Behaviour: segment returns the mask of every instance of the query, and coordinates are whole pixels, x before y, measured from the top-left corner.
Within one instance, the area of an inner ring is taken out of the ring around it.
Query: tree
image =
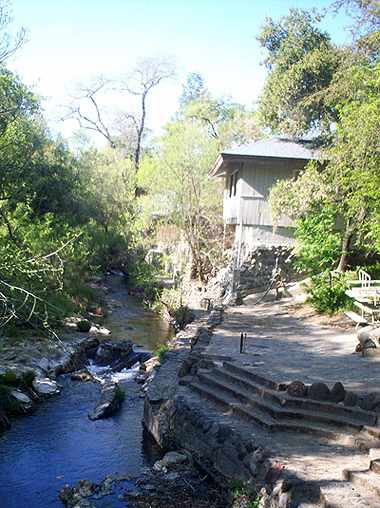
[[[155,151],[148,165],[146,160],[140,172],[140,184],[148,187],[151,195],[158,205],[156,212],[163,212],[169,222],[176,225],[183,234],[190,248],[192,255],[192,276],[204,280],[214,265],[217,252],[216,247],[221,224],[221,212],[222,196],[220,182],[208,178],[207,174],[218,153],[218,145],[215,139],[211,137],[200,120],[183,118],[170,123],[166,126],[164,135],[155,142]]]
[[[172,78],[175,73],[174,64],[170,59],[163,57],[152,57],[139,60],[136,65],[125,77],[115,78],[100,76],[89,86],[80,86],[74,98],[74,103],[69,106],[65,119],[74,118],[79,122],[80,127],[98,132],[105,138],[112,148],[122,145],[127,148],[126,152],[133,151],[134,168],[137,174],[141,157],[142,143],[146,127],[147,105],[148,96],[154,88],[161,84],[164,80]],[[134,113],[131,108],[125,109],[120,109],[114,119],[110,118],[108,113],[99,105],[106,100],[106,96],[112,94],[125,94],[139,98],[139,113]]]
[[[261,46],[267,50],[268,55],[264,62],[269,71],[259,102],[259,112],[264,126],[269,127],[275,132],[285,132],[299,134],[315,129],[329,131],[331,122],[336,121],[337,117],[337,111],[334,105],[318,93],[330,86],[339,64],[339,51],[332,43],[328,34],[317,29],[317,23],[321,20],[321,16],[314,11],[310,12],[295,9],[291,9],[289,15],[283,17],[276,23],[269,17],[258,38]]]
[[[9,2],[6,0],[0,0],[0,63],[4,63],[8,59],[26,42],[27,30],[23,28],[14,36],[10,35],[7,31],[9,25],[13,22],[13,18],[9,9]]]
[[[202,94],[207,93],[207,91],[204,86],[203,76],[201,74],[193,72],[188,75],[186,85],[182,85],[183,90],[181,95],[179,99],[179,104],[181,109],[185,108],[189,104],[201,98]]]
[[[182,105],[177,113],[177,119],[192,119],[201,122],[207,129],[211,137],[216,138],[220,150],[226,149],[241,145],[259,139],[261,132],[256,113],[247,109],[242,105],[231,101],[230,97],[222,97],[214,98],[209,90],[203,87],[203,80],[200,88],[198,79],[199,75],[189,75],[187,84],[183,91],[186,92],[186,100],[179,101]]]
[[[380,241],[378,223],[380,216],[380,174],[379,170],[380,160],[380,128],[379,124],[380,106],[380,61],[374,65],[356,68],[352,70],[352,77],[353,85],[356,89],[356,99],[340,106],[340,120],[334,145],[331,151],[331,159],[329,167],[333,177],[340,188],[340,192],[343,197],[343,213],[347,222],[347,242],[356,235],[358,242],[376,249],[380,252]]]

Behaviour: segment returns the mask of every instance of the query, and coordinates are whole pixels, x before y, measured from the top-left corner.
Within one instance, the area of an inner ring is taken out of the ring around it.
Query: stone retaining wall
[[[243,298],[256,290],[265,289],[269,286],[274,277],[276,284],[294,279],[296,272],[293,265],[293,260],[292,249],[286,246],[259,247],[259,246],[250,251],[244,259],[240,269],[240,276],[236,285],[236,290]]]

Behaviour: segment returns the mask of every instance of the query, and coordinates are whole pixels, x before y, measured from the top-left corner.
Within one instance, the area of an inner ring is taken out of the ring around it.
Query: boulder
[[[44,397],[48,397],[59,394],[61,390],[59,386],[55,381],[48,378],[38,378],[33,381],[33,388],[39,396]]]
[[[288,395],[295,397],[302,397],[306,396],[307,392],[307,387],[302,381],[298,380],[294,381],[293,381],[287,385],[287,387],[286,391]]]
[[[10,392],[10,395],[20,403],[23,409],[23,410],[27,411],[33,407],[33,402],[31,398],[29,396],[17,389],[15,389]]]
[[[109,416],[116,412],[119,408],[124,398],[124,391],[120,388],[118,384],[114,382],[109,382],[104,385],[101,394],[101,399],[95,408],[88,416],[90,420],[95,420]]]
[[[88,369],[85,368],[81,370],[76,372],[71,375],[71,379],[75,381],[87,382],[88,381],[97,382],[101,382],[96,379],[93,376],[88,370]]]
[[[179,464],[183,464],[188,462],[188,458],[186,455],[173,451],[172,452],[168,452],[162,459],[155,462],[154,466],[153,466],[155,470],[160,471],[165,471],[172,466],[178,465]]]
[[[356,394],[352,392],[346,392],[345,396],[343,401],[345,406],[352,407],[356,405],[357,403],[357,398],[358,400],[357,394]]]
[[[363,348],[368,340],[369,340],[370,333],[375,329],[375,326],[373,325],[369,325],[362,328],[358,331],[357,336],[358,340],[362,347]]]
[[[335,383],[331,391],[330,396],[330,402],[334,402],[337,403],[343,401],[345,394],[345,390],[343,384],[340,382],[336,382],[338,383]]]
[[[379,348],[380,346],[380,327],[375,327],[371,332],[370,330],[368,338],[377,346],[375,347]]]
[[[59,497],[63,504],[67,506],[72,499],[73,497],[73,492],[69,485],[67,483],[62,489],[59,495]]]
[[[96,484],[88,480],[82,479],[84,480],[80,480],[73,490],[74,494],[78,494],[80,497],[84,498],[89,497],[93,495],[98,491],[100,487]]]
[[[327,385],[321,382],[316,382],[311,385],[308,392],[308,395],[311,399],[321,401],[325,401],[329,400],[330,396],[330,391]]]
[[[98,347],[88,351],[87,356],[95,361],[98,365],[103,366],[107,365],[111,366],[124,360],[127,361],[133,353],[133,345],[132,341],[126,339],[122,340],[116,341],[109,339],[105,339],[100,342]],[[121,370],[126,367],[122,367]]]
[[[364,395],[360,401],[359,404],[360,407],[365,410],[372,411],[376,409],[380,402],[380,394],[378,393],[370,393],[365,395]]]
[[[375,343],[373,341],[369,340],[368,340],[365,345],[362,351],[362,356],[365,357],[369,358],[374,357],[380,357],[380,348],[376,347]]]

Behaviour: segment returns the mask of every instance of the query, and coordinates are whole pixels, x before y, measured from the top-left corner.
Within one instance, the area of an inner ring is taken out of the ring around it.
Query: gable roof
[[[315,139],[308,140],[298,139],[287,137],[273,137],[268,138],[230,150],[221,152],[210,171],[210,176],[221,176],[221,175],[229,162],[235,161],[241,157],[247,158],[286,159],[309,160],[316,160],[320,158],[320,151],[317,146]]]

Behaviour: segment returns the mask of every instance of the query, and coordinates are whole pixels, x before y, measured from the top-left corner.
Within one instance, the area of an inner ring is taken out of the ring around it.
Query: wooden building
[[[271,220],[268,201],[269,192],[271,187],[280,180],[296,177],[303,170],[310,160],[318,160],[318,152],[312,140],[299,140],[286,137],[275,137],[265,139],[231,150],[220,153],[210,172],[211,176],[225,178],[223,217],[225,222],[235,228],[235,241],[242,255],[256,246],[285,246],[293,244],[294,238],[292,227],[292,221],[284,214],[274,230]]]

